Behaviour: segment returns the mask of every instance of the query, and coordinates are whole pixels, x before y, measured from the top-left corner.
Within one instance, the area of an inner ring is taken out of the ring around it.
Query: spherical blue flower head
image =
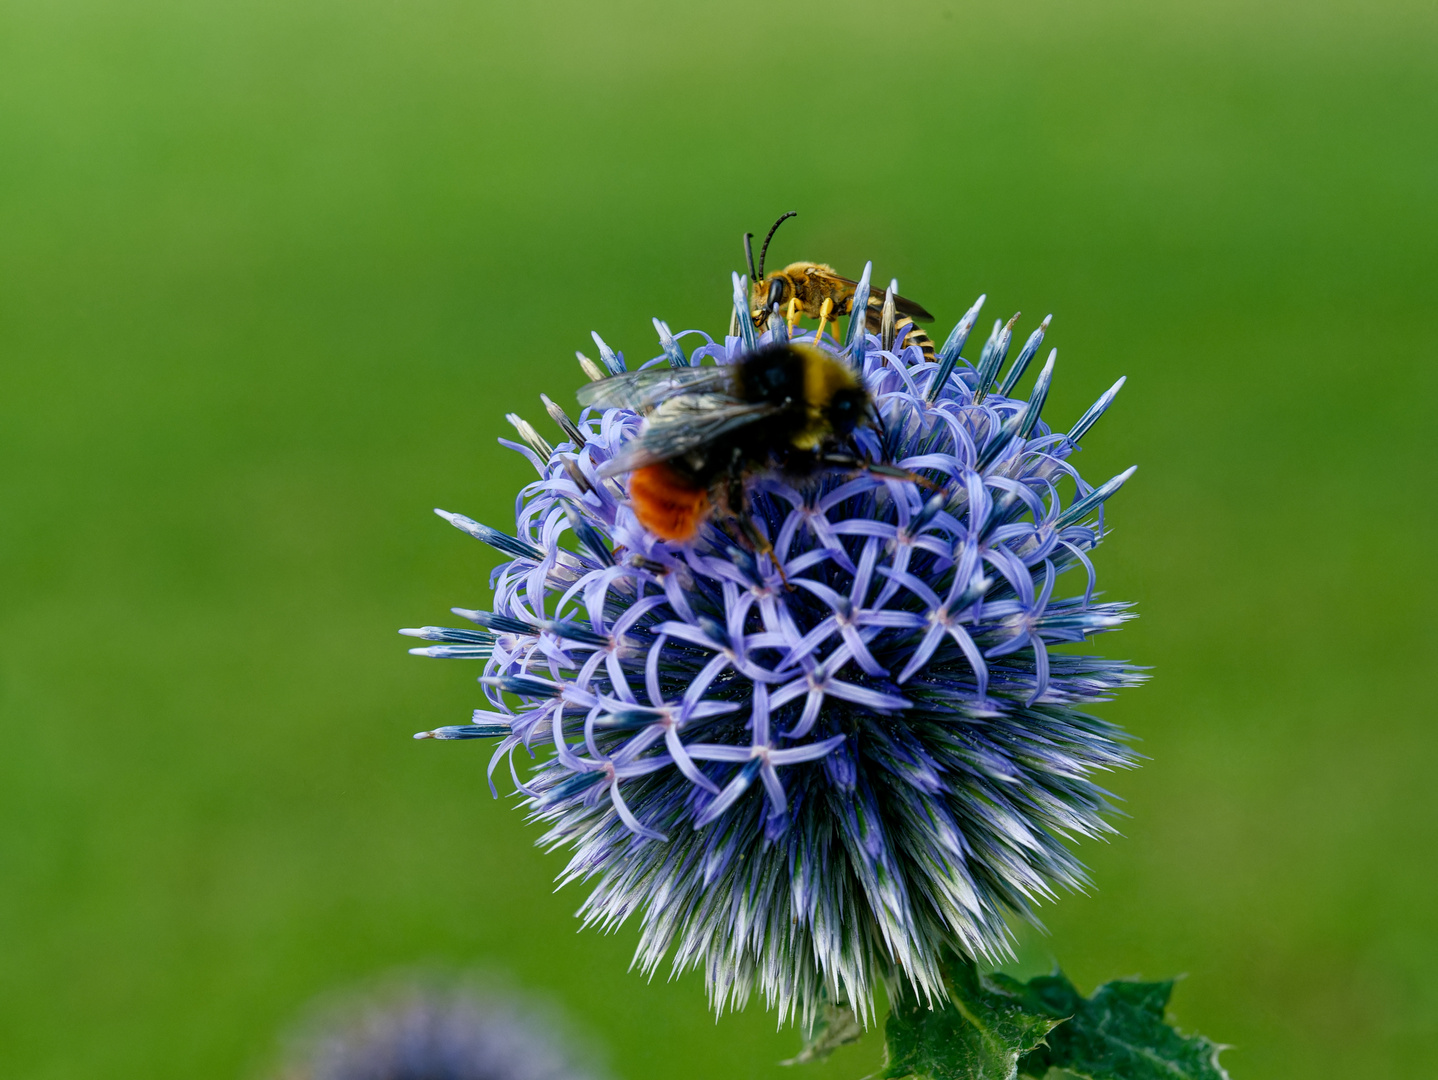
[[[275,1074],[285,1080],[593,1080],[593,1073],[577,1065],[561,1026],[549,1015],[512,998],[475,993],[462,988],[421,983],[339,1003],[316,1016],[297,1040],[288,1062]]]
[[[598,469],[643,428],[644,417],[623,409],[586,410],[575,424],[546,401],[568,440],[554,447],[513,416],[527,445],[511,443],[540,473],[518,496],[514,537],[451,513],[442,516],[511,557],[493,572],[493,611],[454,609],[484,629],[425,628],[404,632],[444,643],[415,653],[485,658],[486,707],[468,724],[418,736],[500,738],[489,772],[504,761],[533,817],[550,825],[540,843],[574,850],[561,881],[593,881],[582,919],[609,930],[637,913],[642,931],[635,962],[649,974],[669,955],[675,972],[702,966],[715,1008],[740,1007],[756,987],[783,1018],[811,1021],[823,1001],[848,1003],[868,1020],[876,981],[896,981],[929,998],[944,994],[937,961],[946,947],[977,958],[1007,953],[1009,913],[1030,917],[1034,903],[1087,880],[1067,841],[1111,831],[1097,772],[1133,763],[1120,730],[1084,710],[1143,677],[1129,664],[1056,648],[1120,626],[1128,605],[1096,601],[1090,551],[1103,536],[1103,504],[1133,470],[1095,489],[1070,464],[1079,440],[1112,400],[1117,384],[1067,433],[1053,432],[1039,417],[1055,364],[1052,354],[1027,400],[1007,396],[1043,340],[1045,319],[999,384],[1013,325],[995,327],[976,365],[958,358],[982,297],[936,357],[852,328],[847,343],[815,342],[860,370],[883,423],[855,435],[862,454],[921,474],[933,487],[862,471],[832,471],[801,481],[763,473],[748,481],[754,524],[773,542],[773,559],[741,548],[731,523],[713,519],[685,546],[659,540],[640,526],[626,500],[627,477],[603,478]],[[757,340],[741,318],[742,335],[704,341],[691,357],[657,320],[664,353],[649,364],[730,363],[790,331],[778,320]],[[595,337],[610,373],[624,370],[624,360]],[[539,762],[522,778],[513,759],[522,748]]]

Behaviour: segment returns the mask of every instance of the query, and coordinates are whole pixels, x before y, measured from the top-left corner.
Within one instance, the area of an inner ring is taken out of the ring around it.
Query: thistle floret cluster
[[[501,993],[429,976],[325,1000],[293,1038],[287,1059],[274,1074],[274,1080],[566,1080],[595,1080],[595,1072],[583,1067],[559,1017],[508,992]]]
[[[1088,883],[1070,842],[1110,832],[1110,798],[1095,774],[1135,763],[1123,731],[1086,710],[1144,677],[1132,665],[1064,647],[1121,626],[1130,606],[1098,600],[1090,552],[1104,536],[1104,505],[1134,470],[1092,487],[1070,460],[1123,383],[1121,379],[1067,431],[1053,431],[1040,416],[1055,368],[1052,352],[1026,397],[1011,396],[1044,339],[1046,318],[1005,371],[1014,322],[996,323],[974,364],[959,356],[985,298],[978,298],[931,361],[918,346],[872,334],[853,318],[844,342],[791,328],[776,318],[757,336],[736,274],[737,331],[717,341],[698,330],[675,335],[657,319],[662,353],[645,365],[729,364],[775,340],[807,341],[855,365],[883,423],[854,435],[861,454],[925,476],[927,485],[860,470],[827,472],[803,481],[762,473],[747,484],[754,524],[773,543],[772,557],[747,551],[719,518],[685,546],[661,541],[640,526],[626,500],[625,479],[601,476],[601,467],[643,429],[644,417],[620,408],[583,410],[576,421],[544,399],[564,438],[556,447],[514,416],[523,442],[500,441],[526,457],[539,475],[519,492],[512,535],[441,510],[441,517],[501,552],[490,610],[453,609],[481,629],[426,627],[402,632],[439,644],[411,650],[424,656],[483,658],[485,704],[468,723],[419,734],[444,739],[498,738],[488,774],[504,762],[529,816],[549,826],[539,843],[573,851],[560,880],[593,884],[579,912],[585,923],[610,930],[636,915],[641,933],[635,963],[651,975],[668,956],[674,973],[702,967],[714,1008],[741,1007],[756,989],[784,1019],[811,1024],[824,1005],[846,1005],[870,1022],[875,986],[933,1001],[945,995],[940,963],[947,949],[975,959],[1008,954],[1011,916],[1033,919],[1036,903]],[[595,335],[604,368],[580,357],[592,376],[625,371],[625,360]],[[536,763],[522,776],[516,752]]]

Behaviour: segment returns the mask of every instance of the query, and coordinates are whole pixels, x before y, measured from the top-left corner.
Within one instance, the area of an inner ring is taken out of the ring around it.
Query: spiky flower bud
[[[591,1074],[574,1063],[572,1050],[554,1017],[505,995],[427,980],[394,985],[366,994],[348,996],[317,1013],[297,1039],[275,1080],[592,1080]]]
[[[625,409],[590,410],[558,423],[566,440],[553,449],[523,424],[527,445],[500,440],[528,458],[540,477],[520,491],[514,536],[441,511],[443,517],[508,557],[493,573],[493,611],[455,610],[484,629],[404,631],[446,645],[413,650],[431,656],[483,656],[486,703],[469,724],[419,734],[439,738],[499,737],[488,771],[505,762],[531,816],[549,825],[540,843],[574,850],[561,880],[594,883],[581,917],[608,930],[636,914],[642,928],[636,963],[650,973],[669,955],[675,971],[703,967],[715,1008],[740,1007],[756,988],[783,1017],[811,1022],[823,1003],[847,1003],[868,1020],[877,981],[930,998],[944,995],[938,960],[946,947],[976,958],[1005,954],[1008,913],[1030,916],[1035,902],[1087,881],[1067,842],[1107,831],[1108,798],[1094,774],[1133,763],[1121,731],[1085,710],[1142,677],[1131,665],[1059,647],[1120,626],[1128,605],[1096,601],[1090,552],[1104,535],[1103,505],[1133,471],[1093,488],[1070,463],[1079,441],[1113,399],[1117,384],[1065,434],[1039,418],[1055,367],[1052,353],[1026,400],[1007,396],[1043,342],[1046,319],[1001,379],[1013,325],[997,324],[974,365],[959,357],[984,298],[979,298],[932,363],[900,336],[891,349],[852,321],[846,344],[813,342],[855,364],[874,399],[883,427],[856,433],[861,453],[925,476],[931,487],[866,471],[826,473],[803,483],[764,473],[748,481],[754,525],[773,542],[773,558],[745,551],[722,521],[710,521],[690,545],[673,545],[645,532],[626,501],[625,478],[604,478],[598,469],[641,430],[645,418]],[[728,364],[790,330],[779,319],[757,340],[736,283],[739,337],[660,331],[663,353],[649,365]],[[606,368],[622,372],[625,360],[596,337]],[[515,767],[516,750],[539,758],[527,777]],[[686,360],[677,339],[702,339]]]

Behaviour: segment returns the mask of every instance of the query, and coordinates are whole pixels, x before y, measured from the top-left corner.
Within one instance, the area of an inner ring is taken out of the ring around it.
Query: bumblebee
[[[756,269],[752,248],[753,234],[745,233],[744,240],[746,261],[751,281],[751,317],[756,328],[763,332],[774,309],[787,317],[791,330],[799,315],[820,320],[820,335],[828,318],[836,319],[851,312],[857,283],[841,276],[828,264],[798,261],[765,276],[764,269],[768,246],[779,226],[797,213],[792,211],[780,216],[765,238]],[[928,334],[916,325],[917,321],[933,321],[933,316],[919,304],[898,295],[894,299],[895,321],[891,332],[884,327],[884,296],[871,293],[868,301],[866,325],[870,331],[883,334],[887,340],[908,326],[906,345],[919,345],[926,360],[935,360],[935,347]]]
[[[878,422],[873,400],[853,370],[831,354],[805,343],[768,346],[730,365],[680,368],[651,368],[597,380],[578,391],[581,405],[629,408],[647,414],[641,433],[598,470],[605,477],[630,472],[629,497],[636,516],[645,528],[665,540],[683,542],[693,538],[704,521],[716,512],[736,522],[746,544],[766,554],[773,550],[748,516],[744,482],[754,473],[771,470],[795,477],[833,468],[866,468],[911,479],[909,472],[866,463],[855,454],[850,438],[858,426]]]

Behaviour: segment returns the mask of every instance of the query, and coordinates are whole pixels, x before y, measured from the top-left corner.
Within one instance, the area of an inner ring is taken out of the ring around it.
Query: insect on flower
[[[859,282],[840,276],[831,265],[804,261],[795,262],[766,275],[764,269],[768,246],[779,226],[798,212],[791,211],[781,216],[770,229],[764,241],[756,269],[752,248],[753,233],[744,234],[745,257],[751,282],[750,317],[756,330],[764,331],[773,313],[783,314],[791,334],[800,316],[820,320],[819,338],[827,321],[851,314]],[[921,305],[896,294],[896,289],[891,289],[887,296],[867,295],[867,330],[880,334],[883,349],[892,349],[896,337],[907,330],[907,344],[919,346],[926,360],[934,360],[935,350],[932,340],[915,322],[933,320],[933,316]]]
[[[1008,919],[1088,880],[1071,843],[1112,831],[1101,773],[1135,763],[1123,732],[1091,709],[1144,674],[1082,646],[1132,618],[1128,604],[1098,599],[1092,553],[1106,534],[1105,507],[1133,470],[1093,486],[1074,465],[1081,443],[1115,398],[1122,379],[1065,431],[1041,418],[1057,360],[1052,352],[1026,395],[1016,391],[1045,338],[1046,318],[1010,359],[1014,320],[996,323],[973,362],[961,356],[984,299],[970,307],[931,361],[906,328],[891,341],[869,331],[869,269],[856,282],[845,340],[794,330],[772,311],[762,333],[751,318],[751,280],[732,277],[736,332],[721,340],[655,323],[662,352],[635,371],[599,337],[600,363],[580,357],[593,382],[578,419],[544,399],[564,439],[555,445],[512,416],[537,477],[520,491],[512,533],[443,511],[447,521],[501,552],[491,610],[453,609],[478,627],[416,627],[420,655],[481,660],[483,703],[469,722],[420,732],[417,738],[497,739],[489,774],[506,765],[530,817],[548,826],[539,843],[572,850],[561,881],[592,884],[579,914],[604,929],[638,919],[640,970],[703,968],[715,1008],[738,1007],[757,991],[784,1017],[810,1023],[823,1007],[848,1004],[867,1023],[880,984],[933,1001],[945,995],[941,961],[950,949],[972,958],[1004,956],[1011,940]],[[736,469],[750,526],[773,547],[761,560],[703,514],[732,501]],[[762,378],[797,379],[827,379],[824,393],[767,397]],[[715,427],[687,435],[672,412]],[[859,468],[825,463],[851,453]]]
[[[748,512],[745,484],[749,475],[771,468],[796,480],[826,468],[870,469],[902,479],[919,479],[909,471],[868,463],[855,454],[850,437],[856,428],[877,418],[873,400],[851,367],[829,352],[807,343],[770,344],[730,364],[699,367],[653,368],[612,376],[580,389],[581,405],[634,410],[646,414],[644,430],[598,470],[602,478],[630,472],[629,497],[636,516],[644,527],[665,541],[688,542],[715,507],[737,523],[749,547],[767,554],[772,548],[768,538],[756,528]]]

